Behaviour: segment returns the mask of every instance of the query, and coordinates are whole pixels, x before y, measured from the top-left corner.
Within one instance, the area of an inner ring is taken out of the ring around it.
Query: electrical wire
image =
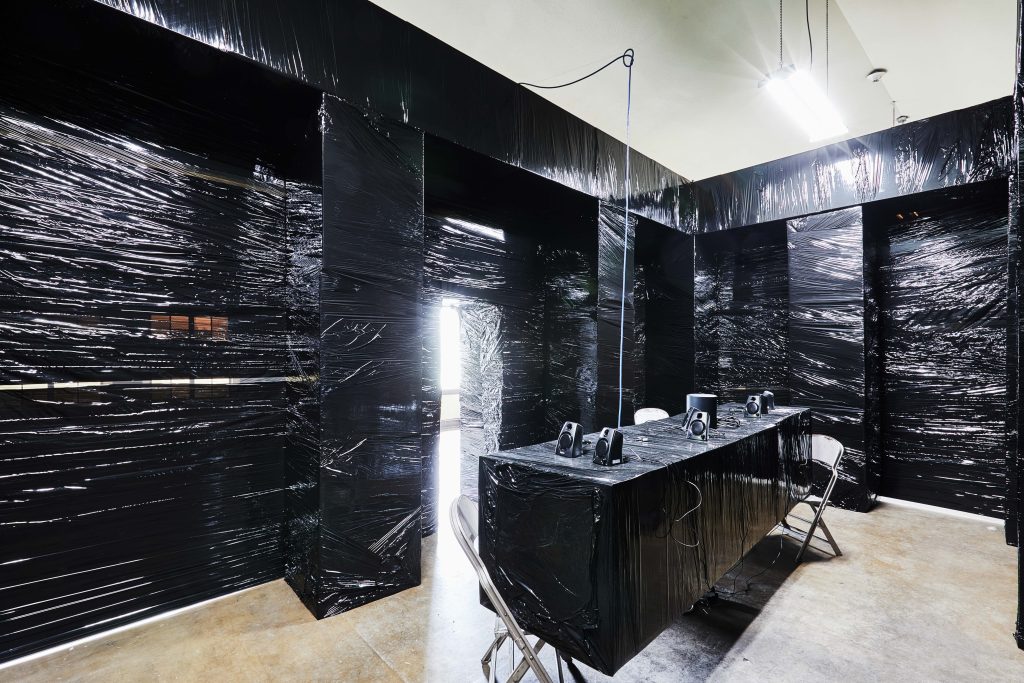
[[[813,40],[810,26],[809,5],[809,0],[805,0],[805,15],[809,45],[810,55],[809,71],[813,71]]]
[[[593,76],[619,61],[622,61],[624,66],[628,69],[632,67],[634,55],[634,49],[628,48],[622,55],[618,56],[601,67],[590,73],[567,83],[556,85],[542,85],[525,82],[520,82],[516,85],[542,89],[556,89],[570,86],[587,79]]]
[[[524,82],[517,83],[521,86],[544,89],[556,89],[571,86],[589,78],[620,61],[627,69],[627,90],[626,107],[624,197],[625,209],[623,224],[623,257],[620,299],[620,321],[618,375],[618,402],[617,429],[621,429],[624,386],[623,375],[624,328],[628,253],[629,245],[629,199],[631,190],[630,167],[631,143],[630,139],[631,93],[632,70],[635,52],[632,48],[628,48],[623,53],[591,73],[566,83],[555,85],[541,85]]]

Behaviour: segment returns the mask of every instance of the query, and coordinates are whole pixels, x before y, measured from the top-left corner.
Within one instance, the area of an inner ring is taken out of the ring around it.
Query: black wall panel
[[[997,517],[1002,517],[1005,493],[1007,318],[1006,291],[1007,237],[1006,183],[996,182],[880,203],[865,209],[865,220],[884,243],[881,266],[881,312],[883,364],[883,400],[881,494]]]
[[[427,138],[425,274],[428,294],[435,303],[446,297],[460,300],[462,350],[460,490],[474,496],[477,486],[479,455],[551,439],[564,420],[582,421],[593,429],[596,385],[597,200],[536,176],[440,140]]]
[[[642,219],[638,223],[636,236],[635,339],[635,377],[637,407],[659,407],[674,415],[685,411],[685,395],[694,391],[694,237]]]
[[[33,5],[37,24],[16,15],[0,27],[0,221],[0,518],[3,579],[0,583],[0,659],[14,657],[282,576],[283,464],[289,416],[289,294],[293,266],[287,229],[307,184],[290,180],[285,122],[293,115],[303,131],[317,104],[301,86],[267,79],[225,62],[211,49],[200,57],[167,40],[105,24],[77,23],[75,42],[67,42],[66,26]],[[123,59],[144,43],[155,61]],[[190,77],[187,89],[169,75]]]
[[[372,120],[334,98],[324,98],[323,264],[321,278],[321,361],[320,570],[316,592],[316,617],[325,617],[420,583],[421,427],[422,322],[420,293],[423,280],[423,134],[404,126]]]
[[[785,223],[778,222],[749,228],[695,236],[694,316],[695,336],[695,389],[715,394],[724,400],[740,400],[749,392],[769,389],[775,392],[777,401],[785,405],[790,402],[789,379],[789,300],[788,259]]]
[[[874,495],[867,485],[868,464],[865,453],[864,421],[866,405],[864,315],[864,242],[861,207],[855,207],[788,221],[789,293],[789,341],[790,385],[793,404],[813,407],[814,433],[832,436],[845,446],[845,454],[841,466],[841,477],[830,501],[839,506],[864,511],[873,505]],[[818,472],[819,489],[823,487],[824,472]]]
[[[878,200],[1006,177],[1017,153],[1012,140],[1012,104],[1009,97],[897,126],[849,140],[682,186],[680,204],[681,223],[688,232],[712,232],[858,205]]]

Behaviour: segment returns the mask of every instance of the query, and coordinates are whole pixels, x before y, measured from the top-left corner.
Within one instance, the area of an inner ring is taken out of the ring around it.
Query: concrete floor
[[[1016,605],[1016,556],[995,524],[884,503],[869,515],[829,509],[827,519],[846,555],[835,559],[818,553],[799,566],[794,565],[795,542],[773,535],[763,540],[738,569],[720,583],[721,598],[678,621],[616,675],[614,681],[795,681],[818,680],[869,681],[1024,681],[1024,653],[1016,649],[1012,636]],[[275,581],[169,617],[0,670],[0,681],[482,681],[479,659],[491,639],[493,616],[479,605],[473,573],[446,526],[424,542],[423,585],[321,622],[313,619],[283,581]],[[585,668],[576,677],[589,682],[612,680]],[[553,653],[542,657],[554,674]],[[508,672],[510,665],[505,654],[498,670]],[[747,578],[758,574],[747,591]]]

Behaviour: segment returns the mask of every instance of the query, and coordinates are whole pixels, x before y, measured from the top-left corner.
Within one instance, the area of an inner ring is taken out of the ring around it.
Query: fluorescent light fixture
[[[821,90],[814,82],[808,73],[790,67],[778,71],[770,76],[763,85],[783,109],[808,133],[810,141],[816,141],[838,136],[848,132],[838,113]]]

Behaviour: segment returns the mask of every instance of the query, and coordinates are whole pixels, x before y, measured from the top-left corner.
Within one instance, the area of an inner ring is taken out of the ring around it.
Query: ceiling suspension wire
[[[778,68],[780,72],[783,67],[783,0],[779,0],[779,20],[778,24],[779,28],[778,39],[778,57],[779,55]]]
[[[825,0],[825,45],[826,67],[826,97],[829,97],[829,82],[830,60],[830,44],[829,21],[829,14],[830,0]]]

